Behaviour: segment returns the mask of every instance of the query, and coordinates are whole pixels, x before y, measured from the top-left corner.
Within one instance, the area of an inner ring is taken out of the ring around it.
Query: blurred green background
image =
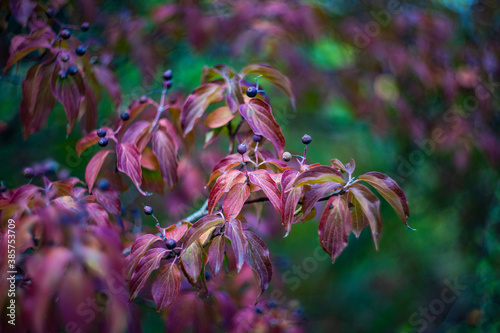
[[[302,36],[281,41],[292,49],[296,57],[293,61],[277,52],[274,41],[254,49],[252,42],[238,55],[227,50],[238,40],[230,37],[196,48],[182,29],[174,38],[164,34],[151,17],[162,1],[107,1],[97,2],[97,9],[108,16],[141,17],[144,44],[163,51],[155,70],[149,79],[145,79],[144,69],[127,54],[135,45],[121,42],[117,44],[112,64],[121,84],[125,106],[133,99],[160,88],[162,69],[171,67],[175,74],[175,89],[186,94],[198,86],[203,66],[225,63],[239,69],[249,63],[266,62],[280,69],[292,79],[297,97],[297,113],[293,111],[284,95],[262,82],[271,98],[274,114],[286,137],[288,150],[299,154],[303,148],[300,138],[306,132],[314,138],[308,150],[308,160],[328,164],[331,157],[346,162],[351,158],[356,159],[356,175],[373,170],[386,173],[398,181],[408,196],[411,213],[409,224],[418,231],[409,231],[386,202],[381,205],[384,228],[377,252],[367,230],[357,239],[351,234],[348,246],[334,264],[327,260],[311,259],[319,246],[317,233],[318,219],[295,226],[286,240],[278,237],[268,239],[276,270],[282,274],[293,270],[294,266],[311,268],[294,291],[277,273],[269,293],[275,288],[283,290],[287,300],[298,299],[304,307],[308,318],[307,332],[500,332],[500,295],[499,244],[500,188],[498,161],[484,153],[484,146],[476,145],[477,136],[470,139],[466,167],[457,167],[457,153],[465,148],[452,145],[461,141],[459,136],[428,154],[420,154],[420,143],[431,137],[432,130],[452,103],[446,96],[445,88],[430,87],[419,81],[418,92],[413,91],[415,78],[382,65],[384,53],[376,48],[363,48],[359,53],[354,42],[332,28],[342,32],[344,23],[351,19],[366,23],[370,10],[387,8],[390,2],[374,2],[309,1],[304,3],[320,13],[319,32],[312,38]],[[18,116],[22,79],[31,63],[21,63],[18,71],[0,79],[0,118],[2,122],[0,179],[10,188],[24,183],[21,168],[51,157],[75,176],[83,178],[86,163],[97,150],[92,150],[79,159],[73,148],[81,135],[78,129],[66,138],[65,129],[66,120],[62,107],[58,105],[44,128],[24,141]],[[490,49],[497,62],[500,13],[498,3],[488,2],[483,7],[492,18],[485,27],[473,19],[479,10],[475,1],[440,1],[428,2],[403,2],[405,7],[404,21],[419,12],[418,21],[428,15],[435,15],[454,24],[451,35],[441,47],[442,52],[452,58],[450,71],[457,71],[469,62],[467,55],[461,58],[461,48]],[[394,43],[407,53],[403,57],[418,54],[413,45],[402,44],[395,18],[376,38]],[[380,73],[386,75],[379,81],[382,98],[370,108],[360,113],[352,98],[371,100],[366,95],[374,94]],[[111,101],[105,98],[99,105],[100,125],[117,116]],[[205,1],[196,4],[202,12],[212,13],[219,2],[224,15],[231,15],[231,5],[223,1],[215,2]],[[144,327],[158,330],[163,324],[150,308],[145,316]],[[393,100],[394,94],[402,94],[413,117],[406,117]],[[77,18],[78,3],[70,2],[61,14],[65,18]],[[405,126],[423,123],[425,128],[417,139]],[[401,165],[417,155],[424,156],[403,173]],[[494,92],[491,103],[494,117],[498,117],[498,92]],[[96,19],[95,39],[107,23]],[[472,90],[461,91],[453,98],[459,100],[469,96]],[[382,131],[377,125],[381,117],[388,120]],[[488,144],[498,144],[498,127],[492,127],[497,139]],[[450,285],[459,285],[455,293],[449,293]],[[497,67],[484,73],[498,75]],[[477,51],[471,58],[484,60]],[[473,129],[475,117],[466,120]],[[430,72],[435,70],[432,63],[426,63]],[[430,28],[439,34],[439,25]],[[485,124],[491,124],[490,118],[484,117]],[[302,65],[296,73],[295,63]]]

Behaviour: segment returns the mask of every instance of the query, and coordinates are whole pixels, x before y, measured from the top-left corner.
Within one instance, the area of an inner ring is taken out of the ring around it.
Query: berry
[[[63,29],[60,33],[61,38],[65,39],[66,40],[70,38],[71,36],[71,31],[67,29]]]
[[[106,179],[101,179],[98,184],[98,188],[103,191],[105,191],[109,190],[110,186],[110,184],[108,180]]]
[[[166,70],[163,74],[163,79],[166,81],[172,80],[173,76],[173,73],[171,69]]]
[[[62,52],[60,56],[61,61],[65,62],[69,61],[70,57],[68,53],[64,52]]]
[[[276,308],[277,306],[276,302],[272,300],[271,300],[267,302],[268,307],[271,308]]]
[[[129,120],[130,116],[129,113],[125,112],[124,112],[120,114],[120,118],[124,121],[125,121]]]
[[[81,45],[77,47],[75,51],[78,56],[83,56],[86,52],[86,47],[83,45]]]
[[[173,81],[169,80],[165,82],[165,85],[167,89],[170,89],[172,86],[172,82]]]
[[[87,22],[83,22],[81,25],[80,30],[81,28],[81,31],[85,32],[89,30],[90,26],[91,25]]]
[[[145,206],[144,209],[144,213],[147,215],[152,215],[153,213],[153,208],[150,206]]]
[[[59,79],[63,80],[64,79],[67,77],[67,72],[63,69],[61,69],[58,73],[58,75]]]
[[[104,128],[99,128],[97,131],[98,138],[99,137],[105,137],[107,132],[106,131]]]
[[[139,102],[141,104],[142,104],[146,103],[148,99],[147,96],[144,95],[140,97]]]
[[[33,178],[35,176],[35,172],[33,168],[29,167],[28,167],[23,170],[23,175],[27,178]]]
[[[287,162],[291,161],[292,157],[291,153],[287,152],[284,152],[282,157],[283,161]]]
[[[252,98],[256,96],[258,92],[256,87],[252,86],[248,87],[248,88],[246,92],[246,95],[251,98]]]
[[[177,245],[177,242],[173,239],[167,239],[165,244],[166,248],[170,250],[174,249]]]
[[[264,312],[262,308],[263,307],[258,306],[256,307],[255,308],[255,312],[258,314],[263,314]]]
[[[302,137],[302,142],[307,145],[311,143],[312,139],[310,135],[306,134]]]
[[[237,150],[238,153],[242,155],[246,153],[247,149],[246,145],[242,143],[243,144],[238,145]]]
[[[69,66],[67,70],[67,73],[71,75],[74,75],[78,72],[78,68],[76,66],[72,65],[73,66]]]
[[[48,18],[52,18],[55,17],[55,13],[56,14],[54,9],[50,8],[48,10],[47,8],[46,15]]]
[[[108,139],[104,137],[103,137],[99,139],[98,144],[98,145],[102,147],[106,147],[108,144]]]
[[[2,184],[1,186],[0,184],[0,192],[2,192],[2,193],[7,191],[7,187],[6,186]]]
[[[263,136],[255,134],[254,134],[252,138],[253,138],[253,141],[258,143],[262,141],[263,137]]]

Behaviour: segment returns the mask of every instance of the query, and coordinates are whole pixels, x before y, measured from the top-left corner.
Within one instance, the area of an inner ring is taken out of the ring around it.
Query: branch
[[[246,201],[244,204],[251,204],[260,202],[264,202],[269,201],[269,198],[267,197],[258,197],[260,198],[251,199]],[[334,196],[341,195],[345,193],[346,191],[343,189],[340,190],[342,191],[335,192],[318,200],[318,202],[323,201],[325,201]],[[298,204],[302,204],[302,200],[301,202],[300,200]]]

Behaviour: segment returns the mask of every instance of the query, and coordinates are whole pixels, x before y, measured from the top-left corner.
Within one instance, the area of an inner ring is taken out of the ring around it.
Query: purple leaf
[[[245,253],[247,243],[245,235],[243,233],[242,225],[240,220],[235,219],[225,224],[227,228],[226,235],[231,241],[234,254],[235,253],[237,270],[239,273],[244,263]]]
[[[329,254],[334,262],[341,252],[348,244],[348,237],[351,231],[352,217],[347,203],[341,196],[333,196],[328,200],[320,220],[318,232],[321,246],[325,252]]]
[[[269,199],[271,203],[277,212],[281,215],[282,211],[281,210],[281,194],[278,187],[277,183],[273,180],[268,171],[260,169],[253,172],[249,173],[249,181],[253,184],[260,187],[265,194]]]
[[[117,215],[121,215],[121,203],[118,196],[116,192],[112,190],[102,191],[98,189],[94,189],[93,194],[96,199],[102,206],[105,210],[112,214]]]
[[[158,269],[161,260],[167,251],[166,249],[162,248],[154,248],[147,251],[145,255],[140,259],[130,280],[130,300],[135,299],[140,291],[146,283],[150,275],[154,270]]]
[[[227,220],[230,220],[237,217],[243,207],[245,202],[250,195],[250,191],[249,186],[245,183],[239,183],[235,184],[227,194],[223,203],[223,211],[225,216]]]
[[[173,263],[168,263],[160,268],[152,284],[152,292],[153,298],[157,306],[157,312],[159,312],[167,307],[173,303],[177,296],[179,292],[181,284],[181,273],[177,265]]]
[[[214,276],[217,276],[219,272],[223,265],[224,253],[225,245],[224,236],[218,236],[213,239],[209,247],[208,254],[208,262]]]
[[[100,65],[93,65],[93,72],[98,82],[104,87],[116,106],[120,105],[121,101],[121,90],[120,85],[116,77],[112,71],[107,67]]]
[[[235,184],[242,183],[246,182],[246,175],[242,172],[238,170],[229,170],[221,175],[217,180],[211,190],[209,196],[208,207],[208,211],[211,215],[215,207],[215,206],[224,193],[227,193]]]
[[[98,174],[105,160],[109,154],[114,152],[110,150],[101,150],[91,159],[87,165],[85,173],[85,181],[86,181],[89,193],[92,193],[92,189]]]
[[[163,178],[172,189],[178,181],[178,176],[177,171],[178,165],[177,156],[178,146],[176,141],[174,137],[166,131],[164,127],[160,127],[153,135],[152,141],[152,145],[153,151],[157,158],[160,166],[161,173]]]
[[[195,284],[199,277],[202,269],[203,263],[203,249],[199,241],[195,240],[195,241],[191,243],[189,247],[185,248],[181,255],[181,266],[186,276],[191,283]]]
[[[130,143],[121,143],[116,147],[117,153],[117,167],[119,171],[124,173],[128,175],[134,183],[139,191],[144,195],[146,194],[140,187],[142,180],[141,155],[138,148],[134,145]]]
[[[344,184],[344,179],[341,173],[335,169],[331,167],[325,166],[316,166],[310,168],[299,175],[296,179],[294,185],[295,187],[299,187],[308,184],[312,184],[329,182],[333,182],[341,184]]]
[[[246,230],[244,233],[246,237],[248,243],[245,256],[246,261],[252,268],[256,272],[259,279],[260,292],[256,302],[257,303],[258,299],[262,294],[268,287],[272,277],[273,271],[271,262],[269,258],[269,252],[268,248],[261,238],[252,232]]]
[[[185,243],[183,247],[183,254],[191,245],[191,244],[198,240],[201,236],[211,229],[216,227],[219,223],[224,223],[224,220],[218,215],[208,215],[203,217],[196,222],[190,227],[185,236]]]
[[[380,202],[378,198],[366,187],[360,184],[355,184],[349,189],[349,193],[351,193],[357,201],[367,219],[369,223],[375,245],[378,251],[377,239],[380,235],[382,225],[381,221],[380,212]]]
[[[140,259],[145,253],[150,246],[155,242],[162,240],[159,236],[151,234],[146,234],[136,239],[132,245],[130,254],[126,259],[126,270],[127,276],[133,273],[137,264]]]
[[[13,15],[18,22],[23,26],[25,26],[31,14],[36,7],[36,2],[34,2],[30,0],[10,0],[10,5],[12,12]]]
[[[130,143],[138,147],[139,151],[142,151],[149,141],[152,135],[152,132],[150,132],[151,127],[151,123],[148,121],[137,121],[132,124],[126,131],[119,142],[124,143]]]

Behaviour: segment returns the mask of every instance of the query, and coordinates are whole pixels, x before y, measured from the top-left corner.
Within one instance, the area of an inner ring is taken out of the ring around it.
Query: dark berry
[[[253,137],[252,137],[254,142],[258,142],[257,143],[262,141],[263,137],[263,136],[255,134],[254,133]]]
[[[90,26],[91,25],[87,22],[83,22],[81,25],[80,30],[81,28],[81,31],[85,32],[89,30]]]
[[[97,136],[103,138],[101,137],[105,137],[107,133],[105,129],[103,128],[99,128],[96,133],[97,133]]]
[[[262,308],[263,307],[258,306],[256,307],[255,308],[255,312],[258,314],[263,314],[264,312]]]
[[[287,162],[291,161],[292,156],[291,153],[287,152],[284,152],[282,157],[283,161]]]
[[[79,56],[83,56],[86,52],[86,47],[83,45],[81,45],[76,48],[75,53]]]
[[[70,57],[68,53],[64,52],[63,51],[60,55],[60,57],[61,61],[65,62],[69,61]]]
[[[59,79],[63,80],[64,79],[67,77],[67,71],[63,69],[61,69],[58,73],[58,75]]]
[[[27,178],[33,178],[35,176],[35,172],[33,168],[29,167],[28,167],[23,170],[23,175]]]
[[[103,191],[105,191],[109,190],[110,186],[110,184],[108,180],[106,179],[101,179],[98,183],[98,188]]]
[[[163,74],[163,79],[166,81],[172,80],[173,76],[173,73],[171,69],[166,70]]]
[[[125,121],[129,120],[130,116],[129,113],[125,112],[124,112],[120,114],[120,118],[124,121]]]
[[[246,145],[242,143],[243,144],[238,145],[237,150],[238,153],[242,155],[246,153],[247,149]]]
[[[2,193],[7,191],[7,187],[6,186],[2,184],[1,186],[0,184],[0,192],[2,192]]]
[[[140,97],[139,102],[141,104],[143,104],[147,102],[148,100],[147,96],[144,95]]]
[[[144,213],[147,215],[152,215],[153,213],[153,208],[150,206],[145,206],[144,209]]]
[[[312,141],[312,139],[310,135],[306,134],[302,137],[302,142],[307,145],[311,143]]]
[[[55,17],[55,13],[56,14],[54,9],[50,8],[48,10],[47,8],[46,15],[48,18],[52,18]]]
[[[108,139],[104,137],[100,138],[98,141],[98,145],[102,147],[106,147],[108,144]]]
[[[166,248],[170,250],[174,249],[177,245],[177,242],[173,239],[167,239],[165,244]],[[149,213],[148,215],[150,215]]]
[[[271,300],[267,302],[268,307],[271,308],[276,308],[277,306],[276,302],[272,300]]]
[[[74,75],[78,72],[78,68],[76,66],[72,65],[73,66],[69,66],[67,70],[67,73],[71,75]]]
[[[71,36],[71,31],[67,29],[63,29],[60,33],[61,38],[65,39],[66,40],[70,38]]]
[[[165,85],[167,89],[170,89],[172,86],[172,82],[173,81],[169,80],[165,82]]]
[[[248,88],[246,92],[246,95],[251,98],[252,98],[256,96],[258,92],[256,87],[252,86],[248,87]]]

